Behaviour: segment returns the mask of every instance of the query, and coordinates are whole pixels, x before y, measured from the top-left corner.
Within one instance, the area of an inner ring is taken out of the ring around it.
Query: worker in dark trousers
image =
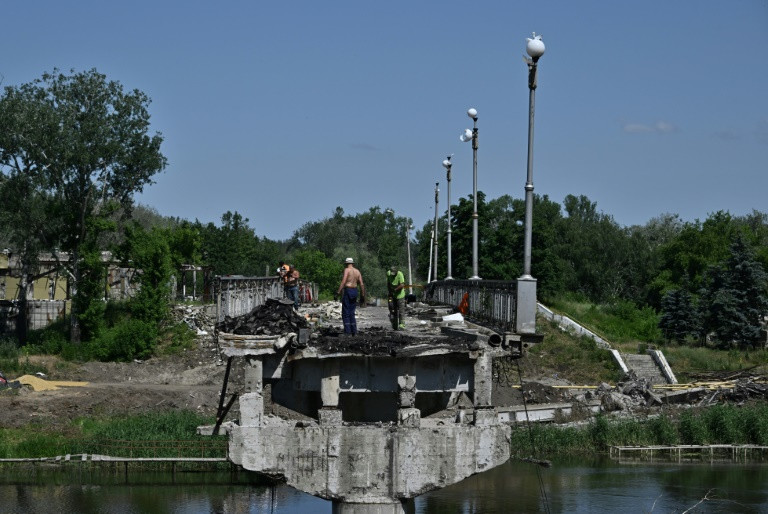
[[[285,296],[294,302],[294,308],[298,310],[300,304],[299,293],[299,279],[300,275],[293,265],[290,265],[288,271],[284,277]]]
[[[339,288],[337,292],[337,296],[341,295],[342,309],[342,318],[344,325],[345,334],[350,335],[357,335],[357,330],[355,312],[358,299],[358,286],[360,303],[364,303],[365,293],[365,288],[362,276],[359,270],[355,268],[353,259],[350,257],[345,259],[345,268]]]
[[[390,320],[394,330],[405,330],[405,298],[406,294],[405,287],[405,282],[403,274],[396,265],[392,265],[387,272],[388,304],[390,315]]]

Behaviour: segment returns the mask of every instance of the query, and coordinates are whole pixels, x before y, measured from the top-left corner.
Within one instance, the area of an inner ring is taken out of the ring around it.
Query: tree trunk
[[[71,307],[70,312],[70,342],[73,344],[80,344],[81,340],[81,334],[76,304],[77,286],[80,278],[79,275],[80,271],[79,262],[79,252],[75,249],[72,253],[72,273],[69,298]]]

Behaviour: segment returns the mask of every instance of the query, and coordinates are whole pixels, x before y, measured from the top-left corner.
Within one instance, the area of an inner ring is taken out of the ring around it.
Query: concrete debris
[[[298,333],[299,329],[309,328],[309,323],[305,317],[296,312],[293,308],[293,302],[289,300],[269,298],[264,304],[256,307],[248,314],[234,318],[228,316],[221,322],[216,325],[216,329],[221,332],[243,335],[281,335],[287,333]]]
[[[212,334],[214,329],[215,320],[211,306],[200,306],[178,305],[172,309],[172,317],[176,323],[185,323],[199,337]]]

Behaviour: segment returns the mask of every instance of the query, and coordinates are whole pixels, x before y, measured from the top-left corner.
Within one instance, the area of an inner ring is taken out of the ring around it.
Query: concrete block
[[[263,386],[263,364],[261,358],[247,357],[244,372],[245,391],[261,393]]]
[[[416,428],[420,427],[421,415],[420,410],[415,408],[402,408],[398,410],[398,425]]]
[[[496,408],[484,408],[480,409],[474,409],[474,425],[479,426],[489,426],[498,424],[498,414]]]
[[[537,301],[536,294],[537,283],[535,278],[528,276],[526,277],[521,277],[517,279],[517,295],[516,318],[516,332],[522,334],[531,333],[535,333],[536,329],[536,323]]]
[[[261,392],[251,392],[242,394],[239,398],[240,418],[240,422],[241,426],[247,426],[256,427],[261,426],[264,409],[264,398]]]
[[[341,409],[329,407],[324,407],[318,410],[318,416],[319,422],[321,426],[342,426],[342,413]]]

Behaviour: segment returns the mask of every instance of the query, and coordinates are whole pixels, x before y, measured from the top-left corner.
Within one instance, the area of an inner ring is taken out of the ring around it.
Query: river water
[[[768,465],[757,463],[653,463],[620,464],[604,459],[591,462],[561,461],[546,469],[519,462],[510,462],[493,470],[469,478],[458,484],[417,497],[410,507],[415,513],[527,513],[546,512],[569,513],[680,513],[695,507],[690,513],[768,513]],[[9,468],[0,470],[0,513],[80,513],[85,514],[170,513],[187,514],[210,513],[331,513],[331,503],[299,492],[283,485],[274,487],[257,485],[248,473],[153,473],[133,471],[111,473],[97,472],[71,464],[63,471]]]

